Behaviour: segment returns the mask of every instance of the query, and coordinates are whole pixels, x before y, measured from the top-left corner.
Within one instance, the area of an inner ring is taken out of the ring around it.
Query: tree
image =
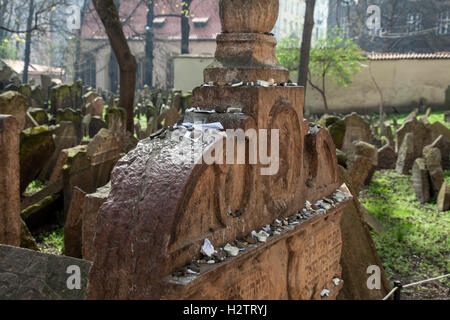
[[[119,65],[120,73],[120,106],[127,111],[127,131],[134,133],[134,99],[136,84],[137,65],[136,60],[129,47],[122,26],[117,8],[113,0],[93,0],[94,7],[100,18],[104,26],[110,43]]]
[[[189,48],[190,28],[189,20],[190,12],[190,5],[191,7],[192,0],[184,0],[182,1],[181,22],[181,53],[184,54],[189,54]]]
[[[314,27],[314,20],[315,0],[306,0],[305,22],[304,23],[303,35],[301,48],[299,69],[298,76],[298,84],[305,87],[305,96],[306,92],[308,73],[308,68],[309,64],[312,34]]]
[[[309,71],[308,81],[312,88],[318,91],[321,95],[323,100],[325,112],[328,113],[329,109],[326,94],[326,80],[333,82],[342,87],[347,87],[352,81],[352,77],[360,71],[361,67],[361,61],[365,61],[366,59],[361,50],[350,38],[345,39],[336,34],[340,32],[337,30],[333,30],[326,39],[319,40],[317,47],[311,50],[311,61],[309,67]],[[318,78],[319,83],[314,83],[312,77]]]

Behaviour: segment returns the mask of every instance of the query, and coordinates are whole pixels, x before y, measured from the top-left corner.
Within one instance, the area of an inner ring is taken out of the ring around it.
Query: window
[[[407,17],[407,32],[410,33],[418,32],[422,30],[422,13],[416,13],[412,14],[408,14]]]
[[[84,85],[90,86],[94,88],[96,87],[96,63],[95,56],[91,55],[86,55],[82,61],[81,80],[82,80]]]
[[[445,11],[438,14],[437,33],[439,35],[445,35],[450,34],[450,13],[449,11]]]

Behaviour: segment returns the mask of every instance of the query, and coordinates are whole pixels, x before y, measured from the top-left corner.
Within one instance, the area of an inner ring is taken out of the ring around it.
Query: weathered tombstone
[[[248,86],[235,87],[226,86],[197,87],[193,94],[194,105],[203,110],[214,110],[219,103],[242,107],[241,115],[225,114],[221,123],[225,129],[242,129],[255,128],[273,130],[280,133],[281,148],[278,174],[261,176],[262,165],[240,165],[210,164],[179,160],[200,159],[212,148],[223,146],[225,133],[212,130],[189,130],[181,128],[159,132],[150,139],[144,140],[118,163],[114,170],[110,195],[98,214],[94,244],[95,248],[94,262],[89,277],[88,299],[334,299],[342,287],[340,259],[342,244],[339,224],[342,212],[350,197],[346,186],[339,187],[335,146],[325,129],[313,127],[306,131],[303,119],[303,88],[298,86]],[[273,80],[278,83],[288,82],[288,72],[279,66],[275,56],[275,38],[269,34],[277,21],[279,0],[225,1],[220,2],[223,31],[217,38],[216,62],[205,70],[205,80],[231,82],[236,76],[243,81]],[[217,248],[229,247],[241,238],[245,238],[254,243],[242,244],[246,249],[227,258],[224,251],[214,257],[214,264],[201,263],[196,275],[178,274],[195,260],[201,260],[201,248],[206,255],[212,255],[210,244]],[[179,152],[188,151],[192,141],[188,139],[179,139],[181,134],[200,139],[196,145],[203,147],[181,157]],[[329,196],[335,207],[323,200]],[[203,140],[216,136],[218,140]],[[204,122],[209,123],[207,113]],[[235,46],[236,40],[243,45]]]
[[[71,202],[64,227],[64,254],[71,257],[78,258],[82,258],[82,240],[81,236],[82,232],[82,211],[84,207],[84,201],[86,194],[85,192],[78,188],[74,186],[72,193]]]
[[[41,126],[32,128],[22,131],[20,138],[20,192],[23,193],[29,184],[37,178],[46,164],[50,159],[55,149],[55,145],[53,137],[53,133],[48,126]]]
[[[67,108],[62,110],[58,110],[56,118],[56,123],[59,124],[63,121],[67,121],[72,122],[76,129],[77,133],[78,141],[81,141],[83,137],[82,134],[82,117],[80,111],[74,110],[70,108]]]
[[[413,133],[410,132],[405,135],[400,148],[399,151],[395,171],[400,174],[409,174],[410,170],[412,167],[416,158],[414,151],[414,141],[415,137]]]
[[[450,123],[450,111],[446,111],[444,114],[444,121],[448,123]]]
[[[349,149],[348,155],[347,166],[349,169],[350,175],[353,179],[354,185],[361,187],[365,184],[365,185],[369,184],[378,166],[378,151],[376,147],[372,145],[362,141],[354,141]],[[361,158],[369,159],[371,162],[363,161],[362,162]]]
[[[40,86],[34,86],[33,88],[32,86],[31,99],[31,106],[34,108],[44,108],[45,106],[45,102],[44,97],[42,93],[42,90]]]
[[[430,129],[421,122],[416,119],[417,118],[412,118],[411,120],[405,121],[401,127],[397,130],[397,144],[396,149],[400,150],[404,138],[407,133],[414,133],[413,150],[413,155],[414,159],[421,157],[424,146],[430,144],[434,139],[431,138]],[[411,162],[411,167],[407,169],[409,169],[413,166]]]
[[[52,81],[50,76],[46,75],[41,75],[40,78],[41,78],[41,82],[42,92],[45,103],[48,103],[49,98],[49,94],[50,88]]]
[[[397,159],[397,155],[395,152],[394,148],[390,145],[386,145],[384,146],[378,150],[378,169],[394,169],[396,165]]]
[[[72,97],[71,90],[70,86],[66,84],[61,84],[63,85],[56,86],[50,89],[50,97],[52,113],[56,114],[58,110],[62,109],[73,108],[73,102]]]
[[[104,101],[101,97],[97,97],[91,102],[92,106],[91,115],[94,117],[98,117],[103,118]]]
[[[442,185],[442,186],[438,195],[437,201],[438,209],[441,213],[445,211],[450,210],[450,184],[445,182]]]
[[[19,155],[19,145],[18,122],[14,117],[7,115],[0,115],[0,244],[5,244],[15,246],[20,246],[20,232],[21,228],[20,215],[20,178]]]
[[[86,299],[87,276],[91,266],[90,262],[82,260],[61,256],[50,255],[25,249],[2,245],[0,245],[0,288],[0,300],[82,300]],[[79,276],[79,288],[77,279]]]
[[[22,131],[25,128],[27,108],[27,98],[19,93],[12,91],[7,91],[7,92],[0,94],[0,114],[11,115],[15,117],[18,123],[18,132]]]
[[[430,182],[427,168],[425,160],[422,158],[417,158],[414,163],[412,170],[413,185],[417,200],[422,204],[424,204],[428,202],[430,198]]]
[[[445,170],[450,170],[450,140],[446,139],[444,136],[440,135],[432,144],[424,147],[424,149],[423,154],[427,153],[430,149],[434,148],[438,148],[440,150],[442,158],[441,160],[442,162],[442,168]]]
[[[425,159],[427,168],[429,172],[433,194],[437,195],[439,192],[444,181],[444,173],[442,168],[441,159],[441,154],[439,148],[432,148],[427,150],[424,154]]]
[[[429,126],[429,128],[431,132],[431,141],[433,141],[438,137],[441,135],[443,135],[446,139],[450,140],[450,129],[448,129],[445,125],[438,121],[435,122]]]
[[[48,116],[47,112],[44,109],[40,108],[31,108],[33,109],[29,109],[28,111],[33,118],[38,124],[39,126],[48,124],[49,119]]]
[[[358,141],[369,142],[371,134],[370,124],[361,117],[356,113],[352,113],[352,114],[345,117],[344,119],[346,126],[345,134],[343,142],[342,149],[345,152],[349,151],[354,141]]]

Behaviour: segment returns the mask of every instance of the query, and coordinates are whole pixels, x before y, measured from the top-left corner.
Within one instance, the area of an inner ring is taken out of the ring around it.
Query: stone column
[[[289,78],[289,72],[280,65],[275,56],[276,39],[271,32],[275,25],[278,17],[279,5],[279,0],[220,0],[220,15],[222,26],[222,33],[217,36],[217,47],[215,55],[215,61],[204,70],[205,82],[221,82],[230,83],[234,78],[246,82],[255,82],[259,80],[267,81],[271,79],[278,83],[287,82]]]
[[[20,211],[20,177],[19,154],[19,144],[20,146],[18,131],[19,126],[17,121],[14,117],[5,115],[0,115],[0,244],[4,244],[14,246],[20,246],[20,232],[21,228]]]

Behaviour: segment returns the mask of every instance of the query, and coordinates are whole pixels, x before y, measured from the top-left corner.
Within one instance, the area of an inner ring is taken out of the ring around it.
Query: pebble
[[[206,264],[211,264],[209,265],[214,264],[216,263],[215,260],[210,260],[206,262],[208,263]]]
[[[227,109],[227,113],[231,113],[234,114],[238,113],[242,113],[242,108],[235,108],[231,107]]]
[[[261,232],[260,230],[260,232],[256,234],[256,236],[259,242],[265,243],[267,240],[269,236],[270,235],[266,232],[262,230]]]
[[[209,240],[210,239],[205,239],[204,243],[201,249],[201,253],[205,256],[210,257],[215,253],[215,251],[214,247]]]
[[[326,289],[323,289],[321,293],[321,297],[328,297],[330,295],[330,291]]]
[[[269,82],[261,80],[257,80],[256,86],[257,84],[257,86],[268,87],[270,86]]]
[[[335,286],[338,286],[341,282],[342,281],[338,278],[335,278],[332,280]]]
[[[239,248],[233,246],[229,244],[227,244],[224,248],[224,250],[228,255],[232,257],[236,257],[239,253]]]

